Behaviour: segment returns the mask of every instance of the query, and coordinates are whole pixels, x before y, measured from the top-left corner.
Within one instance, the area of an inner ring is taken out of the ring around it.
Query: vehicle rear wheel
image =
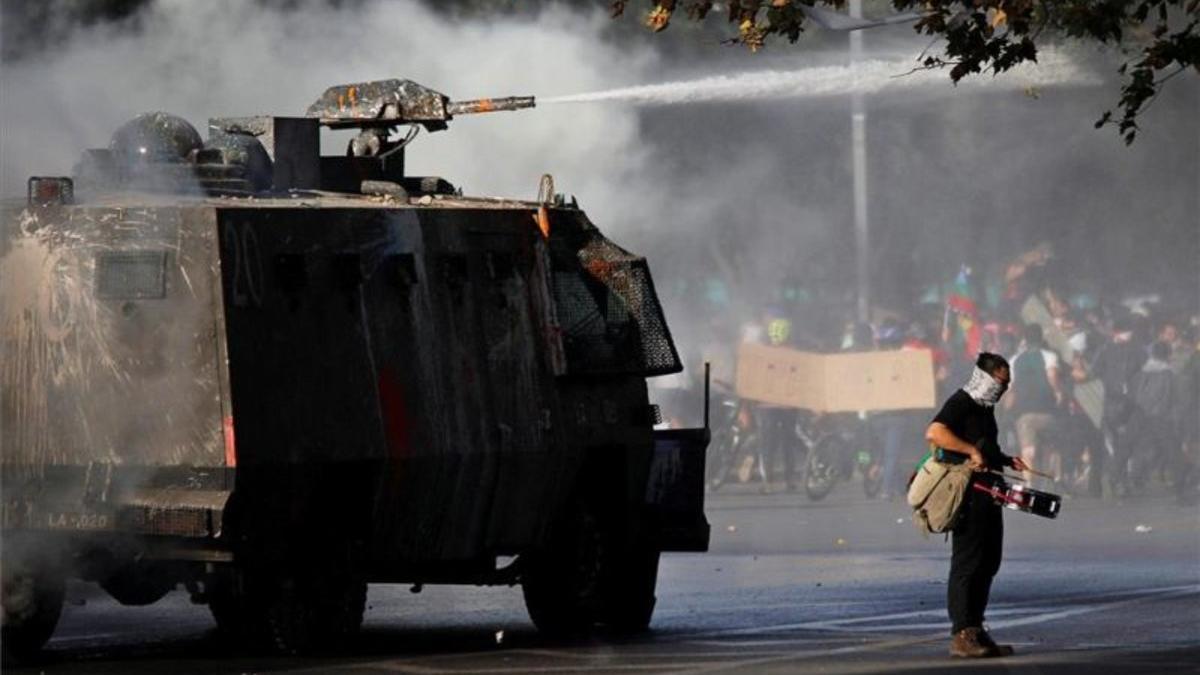
[[[46,555],[21,555],[15,551],[10,554],[7,550],[2,562],[2,594],[0,598],[3,614],[0,642],[3,664],[8,667],[34,658],[52,635],[61,614],[65,590],[65,573],[57,561]],[[18,548],[5,541],[5,548]]]
[[[241,576],[230,569],[212,575],[206,581],[205,593],[210,611],[217,625],[217,629],[222,636],[233,641],[244,641],[249,639],[246,617],[245,597],[241,587]]]
[[[212,578],[207,600],[219,631],[228,638],[275,653],[286,654],[306,654],[339,649],[360,629],[365,609],[367,584],[360,576],[341,574],[318,575],[309,570],[299,573],[259,570],[252,572],[235,571]]]
[[[360,631],[366,607],[367,589],[366,581],[358,577],[343,580],[337,588],[330,588],[324,596],[322,610],[325,614],[322,620],[322,629],[332,638],[327,642],[334,647],[342,647],[346,642]]]
[[[364,581],[341,578],[293,578],[276,579],[263,594],[256,609],[261,628],[260,635],[272,651],[283,654],[307,654],[331,651],[341,648],[360,629],[365,608],[366,586]]]
[[[826,436],[815,444],[810,450],[806,464],[805,479],[805,490],[808,497],[815,502],[822,499],[829,494],[839,478],[838,463],[840,454],[846,450],[841,443],[833,436]]]
[[[265,645],[274,653],[296,655],[320,650],[322,634],[318,603],[313,590],[293,577],[269,581],[261,579],[258,584],[262,593],[255,608],[261,636]]]

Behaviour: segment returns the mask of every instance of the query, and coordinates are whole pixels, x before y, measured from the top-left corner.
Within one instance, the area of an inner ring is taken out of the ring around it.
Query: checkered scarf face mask
[[[988,373],[979,368],[975,367],[968,382],[962,389],[977,403],[986,407],[993,407],[997,403],[1007,387],[999,382]]]

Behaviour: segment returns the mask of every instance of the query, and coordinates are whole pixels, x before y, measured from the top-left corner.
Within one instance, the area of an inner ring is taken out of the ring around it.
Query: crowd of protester
[[[1052,247],[1043,244],[1011,261],[995,279],[978,280],[965,265],[952,280],[907,309],[872,308],[872,322],[846,321],[831,331],[830,312],[809,312],[803,303],[770,300],[751,319],[732,326],[713,313],[693,360],[712,360],[718,390],[733,388],[737,344],[748,341],[819,352],[906,349],[930,350],[939,402],[964,383],[980,350],[998,353],[1010,359],[1013,383],[998,412],[1002,445],[1054,479],[1039,486],[1058,493],[1122,499],[1166,488],[1182,503],[1196,503],[1200,469],[1200,316],[1195,296],[1175,307],[1154,296],[1134,297],[1111,293],[1104,299],[1063,287]],[[882,461],[885,498],[902,493],[910,466],[924,450],[920,434],[933,410],[866,412]],[[761,469],[764,491],[772,476],[793,488],[802,449],[789,429],[796,421],[795,410],[759,405],[758,414],[769,449]]]

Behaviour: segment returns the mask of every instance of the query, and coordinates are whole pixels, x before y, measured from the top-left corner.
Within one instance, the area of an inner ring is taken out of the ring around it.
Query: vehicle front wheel
[[[578,506],[559,525],[556,535],[545,549],[526,554],[522,576],[522,586],[528,612],[539,632],[557,638],[582,636],[597,623],[619,633],[636,633],[648,629],[656,602],[655,594],[660,553],[652,544],[639,539],[628,541],[626,533],[611,524],[606,528],[596,515],[584,507]]]
[[[525,554],[522,576],[522,588],[526,606],[531,619],[541,634],[562,638],[585,634],[597,619],[600,594],[602,537],[596,518],[582,509],[577,509],[561,522],[556,534],[545,548]]]
[[[646,544],[637,544],[622,554],[619,560],[613,560],[615,569],[604,594],[605,604],[602,620],[609,629],[617,632],[630,634],[643,632],[649,628],[656,601],[655,595],[660,554],[658,550]]]

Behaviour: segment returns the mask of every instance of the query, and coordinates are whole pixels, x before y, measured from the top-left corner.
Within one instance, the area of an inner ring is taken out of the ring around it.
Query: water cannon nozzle
[[[463,101],[452,101],[446,104],[446,112],[452,116],[462,114],[473,114],[534,108],[536,104],[534,96],[516,96],[500,98],[487,98]]]

